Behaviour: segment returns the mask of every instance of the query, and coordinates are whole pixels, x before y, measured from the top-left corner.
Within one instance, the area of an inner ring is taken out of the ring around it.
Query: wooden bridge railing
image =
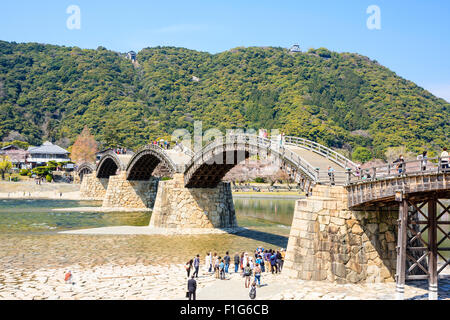
[[[306,149],[316,153],[336,163],[343,168],[357,169],[358,165],[349,159],[345,157],[341,154],[325,146],[310,140],[303,138],[296,137],[292,136],[285,136],[284,139],[286,144],[291,145],[298,146]]]
[[[450,172],[448,159],[443,159],[439,157],[431,158],[399,162],[392,162],[379,166],[363,169],[358,168],[354,170],[347,170],[347,179],[346,183],[349,184],[358,183],[368,181],[373,181],[404,176],[421,175],[432,173]]]

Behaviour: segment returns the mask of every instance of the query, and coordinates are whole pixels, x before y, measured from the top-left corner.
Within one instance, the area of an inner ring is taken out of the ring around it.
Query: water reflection
[[[251,217],[261,219],[275,223],[284,224],[282,225],[290,226],[292,222],[295,204],[295,199],[266,198],[234,198],[234,203],[236,211],[238,217]]]
[[[251,251],[260,246],[267,248],[286,248],[292,219],[295,200],[263,199],[235,199],[238,224],[250,230],[237,234],[228,234],[181,236],[165,236],[157,235],[147,236],[119,235],[67,235],[55,233],[61,230],[121,225],[145,226],[149,224],[151,213],[141,212],[130,213],[68,212],[54,212],[51,208],[68,207],[92,206],[92,202],[73,201],[27,200],[5,200],[0,202],[0,270],[14,268],[35,270],[40,267],[48,268],[75,264],[89,266],[107,263],[124,264],[144,263],[149,264],[183,263],[198,253],[203,258],[207,251],[217,252],[223,255],[225,251],[236,252]],[[102,205],[99,201],[96,205]]]

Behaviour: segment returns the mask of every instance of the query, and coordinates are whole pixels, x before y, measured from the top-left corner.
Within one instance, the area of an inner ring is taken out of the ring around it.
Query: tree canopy
[[[385,152],[390,147],[405,146],[410,151],[437,150],[448,143],[450,104],[366,57],[352,53],[336,53],[324,48],[312,49],[303,53],[291,53],[287,49],[270,47],[237,48],[215,54],[173,47],[161,47],[147,48],[139,51],[135,65],[122,54],[101,48],[96,50],[31,43],[20,44],[0,41],[0,136],[10,140],[18,135],[34,146],[46,140],[74,142],[86,125],[96,140],[104,147],[118,145],[134,148],[157,138],[169,135],[176,129],[186,129],[192,133],[194,120],[203,120],[203,130],[215,127],[221,130],[236,128],[277,128],[289,135],[301,136],[335,148],[344,148],[352,152],[358,147],[366,147],[375,157],[384,158]]]

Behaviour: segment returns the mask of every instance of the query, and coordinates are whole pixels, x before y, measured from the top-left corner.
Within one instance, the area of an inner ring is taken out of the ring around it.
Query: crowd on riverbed
[[[278,250],[270,249],[266,249],[259,247],[250,255],[247,251],[240,254],[236,252],[233,258],[234,268],[234,273],[239,273],[245,280],[245,288],[251,288],[251,292],[255,290],[256,286],[260,287],[262,274],[266,272],[274,274],[280,273],[283,267],[285,256],[285,251],[282,247]],[[204,272],[208,275],[214,275],[216,279],[225,280],[227,274],[231,273],[230,269],[231,263],[231,257],[228,250],[223,257],[214,252],[214,254],[211,252],[206,253],[204,264]],[[198,277],[201,263],[199,253],[194,258],[188,261],[185,266],[188,280],[188,288],[187,297],[195,299],[195,283],[194,279]],[[189,279],[192,270],[194,270],[191,279]],[[254,277],[253,283],[251,285],[251,277]]]

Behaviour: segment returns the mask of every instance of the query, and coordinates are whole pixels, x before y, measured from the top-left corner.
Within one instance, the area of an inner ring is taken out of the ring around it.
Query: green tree
[[[372,152],[368,149],[364,147],[356,147],[352,154],[352,159],[359,162],[364,163],[372,159],[373,157],[373,156]]]
[[[12,164],[8,156],[3,156],[1,157],[0,166],[0,171],[3,181],[5,178],[5,174],[9,172],[12,168]]]

